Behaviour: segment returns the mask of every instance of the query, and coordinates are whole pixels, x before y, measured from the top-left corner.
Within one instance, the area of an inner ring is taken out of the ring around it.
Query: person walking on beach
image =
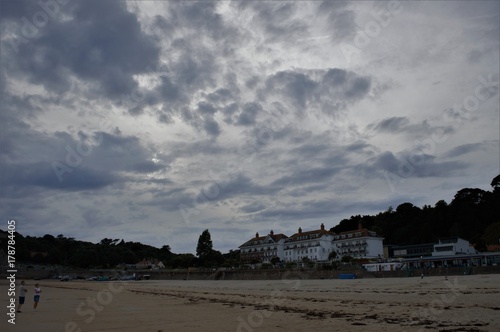
[[[34,294],[34,303],[33,308],[36,309],[38,305],[40,298],[40,293],[42,292],[38,283],[36,285],[35,283]]]
[[[25,297],[27,290],[24,285],[25,285],[24,279],[23,281],[21,281],[18,291],[19,290],[18,295],[19,293],[18,304],[17,313],[21,313],[21,311],[20,310],[25,301]]]

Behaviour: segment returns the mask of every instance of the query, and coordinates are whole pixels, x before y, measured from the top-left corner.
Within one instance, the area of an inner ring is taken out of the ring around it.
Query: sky
[[[500,173],[499,66],[499,1],[417,1],[413,2],[355,1],[77,1],[73,0],[3,1],[0,5],[0,213],[7,229],[7,220],[15,218],[17,231],[26,236],[60,235],[96,243],[105,238],[137,241],[158,247],[169,245],[174,253],[195,253],[197,239],[204,229],[210,230],[214,249],[228,253],[258,233],[265,235],[271,230],[291,236],[300,226],[304,231],[332,227],[353,215],[373,215],[408,201],[420,207],[444,200],[449,203],[458,190],[469,187],[491,190],[490,181]]]

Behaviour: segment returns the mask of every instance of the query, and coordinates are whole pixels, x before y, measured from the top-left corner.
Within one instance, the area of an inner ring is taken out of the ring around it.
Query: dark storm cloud
[[[203,123],[203,127],[207,134],[208,134],[213,137],[217,137],[221,132],[221,130],[219,124],[212,118],[206,118]]]
[[[106,170],[97,170],[83,166],[76,169],[70,169],[70,173],[65,176],[60,182],[54,172],[53,163],[45,162],[38,162],[36,163],[2,163],[2,186],[9,187],[41,187],[51,189],[55,189],[71,191],[98,189],[114,183],[120,180],[119,177]]]
[[[310,167],[312,168],[305,169],[298,171],[292,173],[291,175],[282,177],[271,184],[275,186],[293,185],[297,185],[322,182],[327,182],[336,174],[341,170],[335,167]]]
[[[165,18],[156,17],[153,23],[155,36],[145,34],[135,15],[127,10],[124,2],[108,1],[103,2],[91,1],[60,8],[71,20],[55,19],[48,24],[38,37],[20,45],[21,56],[15,62],[21,73],[28,74],[32,82],[41,84],[54,91],[61,93],[70,88],[69,79],[72,73],[83,81],[90,82],[89,91],[117,100],[119,106],[128,107],[128,113],[133,116],[143,114],[146,107],[154,107],[153,111],[160,123],[173,124],[175,115],[179,115],[188,124],[214,138],[219,136],[222,131],[221,124],[212,115],[223,110],[225,122],[245,126],[255,126],[257,117],[264,108],[254,102],[244,104],[238,99],[239,90],[236,84],[217,86],[215,76],[220,74],[220,65],[212,48],[201,41],[200,28],[208,32],[202,36],[224,45],[234,43],[239,35],[238,31],[225,25],[215,3],[168,2]],[[321,78],[293,71],[277,72],[266,80],[271,94],[282,94],[294,105],[296,113],[303,114],[309,103],[320,104],[319,108],[326,113],[345,108],[347,102],[362,98],[370,89],[370,79],[358,76],[350,72],[343,72],[342,83],[328,77],[333,73],[329,72]],[[158,65],[159,48],[157,36],[168,29],[164,54],[175,53],[175,57],[167,58],[165,72],[159,76],[160,84],[151,91],[139,89],[133,75],[154,72]],[[283,26],[298,25],[292,18],[297,12],[296,3],[282,4],[252,4],[247,6],[258,13],[258,19],[268,21],[271,9],[272,16],[282,18]],[[203,90],[206,100],[200,100],[197,109],[191,110],[182,107],[186,102]],[[268,26],[277,35],[283,32],[281,28]],[[182,31],[178,38],[170,38],[174,31]],[[331,98],[320,96],[333,91]]]
[[[215,85],[214,73],[218,73],[214,51],[202,40],[207,38],[219,45],[218,49],[223,51],[231,45],[238,36],[238,31],[225,25],[221,15],[217,11],[217,2],[172,1],[167,3],[165,18],[156,17],[157,25],[156,33],[169,40],[174,36],[178,36],[166,45],[164,52],[167,54],[174,53],[178,55],[173,58],[168,58],[168,67],[171,74],[170,81],[177,87],[182,86],[184,94],[192,92],[193,89],[204,88],[208,85]],[[180,33],[174,34],[172,30]]]
[[[262,106],[258,103],[253,102],[251,103],[247,103],[243,105],[242,110],[237,119],[236,124],[245,126],[254,125],[256,122],[256,118],[259,113],[263,111],[263,110]]]
[[[224,88],[220,88],[215,91],[207,95],[207,100],[216,103],[222,103],[233,100],[232,99],[232,93],[230,89]]]
[[[255,183],[252,178],[243,174],[239,173],[225,179],[216,182],[201,190],[199,194],[201,195],[205,195],[208,201],[220,201],[229,198],[233,198],[242,195],[254,195],[258,196],[271,194],[279,188],[266,187]]]
[[[378,133],[386,133],[395,134],[402,133],[414,139],[421,138],[426,138],[434,134],[438,137],[441,137],[452,134],[454,130],[452,126],[433,126],[426,120],[422,121],[419,123],[411,123],[407,117],[390,117],[374,123],[369,124],[366,128],[367,130],[374,131]]]
[[[294,40],[306,36],[308,29],[308,25],[304,21],[294,17],[300,10],[300,4],[292,2],[262,1],[238,1],[239,8],[242,9],[251,10],[253,13],[252,17],[256,26],[263,27],[265,34],[266,42],[282,42],[285,40]]]
[[[32,83],[43,85],[48,91],[66,92],[71,87],[70,80],[71,75],[75,75],[82,80],[98,86],[107,97],[117,98],[131,93],[138,85],[132,76],[147,71],[148,66],[155,67],[158,61],[159,49],[152,38],[144,34],[135,15],[127,11],[125,3],[121,1],[76,1],[60,7],[60,13],[49,19],[47,24],[39,29],[36,36],[18,44],[18,51],[8,48],[9,57],[2,59],[16,64],[19,73],[28,76]],[[18,9],[18,15],[30,17],[33,13],[30,8]],[[17,17],[14,23],[21,23]]]
[[[213,115],[219,111],[223,111],[233,102],[237,99],[238,89],[235,81],[226,77],[225,82],[218,82],[217,78],[226,67],[221,68],[221,53],[225,56],[232,53],[231,49],[237,40],[238,30],[226,25],[217,11],[218,4],[214,2],[174,2],[165,2],[164,7],[163,17],[154,17],[153,30],[156,38],[163,40],[165,59],[164,72],[160,77],[160,84],[151,91],[145,90],[140,93],[146,97],[138,99],[138,104],[128,112],[140,115],[147,106],[154,106],[156,115],[162,123],[173,123],[174,118],[177,114],[184,122],[205,133],[211,138],[215,138],[222,132],[221,125]],[[201,96],[196,102],[197,106],[190,109],[186,105],[193,101],[193,96]],[[214,53],[213,44],[218,44],[217,49]],[[231,119],[225,118],[226,123]]]
[[[326,16],[326,20],[331,28],[333,39],[337,40],[341,40],[349,38],[353,38],[358,28],[355,21],[356,17],[355,12],[349,9],[349,2],[335,1],[323,1],[318,7],[318,16]]]
[[[216,113],[214,112],[217,112],[216,108],[212,105],[208,103],[204,102],[200,102],[199,104],[198,102],[198,112],[204,114],[208,114],[212,115]]]
[[[330,69],[328,70],[295,70],[281,71],[267,77],[265,87],[258,90],[258,94],[264,103],[280,96],[285,105],[280,105],[286,114],[290,112],[301,117],[310,109],[332,116],[339,111],[345,110],[347,106],[360,100],[368,94],[371,87],[371,78],[360,76],[353,72],[340,69]],[[172,98],[162,99],[166,103],[160,113],[166,116],[165,120],[170,121],[173,114],[179,113],[183,121],[203,131],[212,137],[216,137],[223,131],[213,115],[220,112],[224,115],[223,121],[228,124],[247,126],[257,125],[258,115],[266,113],[266,124],[276,116],[276,111],[274,106],[266,112],[258,101],[242,103],[239,98],[239,90],[238,86],[230,88],[220,87],[213,89],[213,92],[205,93],[205,100],[200,101],[194,110],[181,107],[181,103],[187,97],[175,98],[186,95],[186,91],[199,91],[199,89],[210,87],[212,83],[206,82],[202,84],[196,79],[196,86],[190,86],[189,82],[178,83],[164,78],[158,91],[159,101],[170,93]],[[207,70],[203,75],[211,81],[212,69]],[[190,68],[198,76],[202,71]],[[174,65],[172,67],[175,73],[178,68]],[[168,86],[165,93],[159,92]],[[183,92],[177,87],[183,86]],[[273,105],[278,102],[271,101]],[[180,76],[185,78],[183,74],[179,74]]]
[[[240,208],[240,212],[241,211],[245,213],[254,213],[262,210],[266,208],[266,205],[260,202],[253,202],[251,203],[246,205]]]
[[[466,163],[459,161],[438,161],[436,157],[431,155],[411,153],[406,151],[395,156],[392,152],[387,151],[369,159],[364,164],[356,166],[357,170],[370,177],[388,172],[400,178],[415,178],[438,177],[451,177],[467,167]]]
[[[157,91],[163,101],[173,103],[181,101],[186,101],[187,99],[182,90],[180,86],[174,84],[169,76],[162,75],[160,77],[161,83],[157,89]]]
[[[40,6],[37,2],[30,0],[17,0],[15,1],[1,1],[0,4],[1,15],[0,16],[0,20],[14,19],[19,20],[23,17],[29,17],[29,14],[33,15],[35,13],[41,10]]]
[[[318,106],[324,114],[333,115],[335,111],[342,110],[350,103],[360,100],[369,92],[371,85],[371,78],[360,76],[353,72],[341,69],[333,68],[334,69],[298,72],[299,71],[282,71],[268,77],[266,81],[265,90],[261,90],[260,93],[264,99],[276,95],[281,97],[292,105],[298,115],[303,115],[307,108],[313,105]]]
[[[190,49],[190,46],[180,45],[176,49],[184,53],[178,62],[171,65],[176,77],[176,84],[181,85],[188,91],[195,89],[203,88],[215,85],[215,78],[213,74],[215,73],[217,69],[214,56],[213,51],[205,48],[198,48]]]
[[[365,142],[359,141],[358,141],[344,147],[343,150],[349,153],[359,153],[366,154],[370,156],[377,151],[377,148],[374,146]]]
[[[203,30],[203,34],[215,39],[220,39],[229,38],[234,35],[234,31],[228,30],[224,24],[222,16],[217,11],[217,2],[207,1],[198,2],[200,1],[171,1],[168,5],[168,13],[166,14],[168,23],[167,27],[177,26],[177,27],[181,26],[190,30],[194,31],[198,34]]]
[[[472,152],[479,150],[483,147],[481,143],[469,143],[471,144],[466,144],[455,147],[444,154],[445,157],[452,157],[450,158],[456,157]]]
[[[305,108],[308,99],[311,98],[314,91],[317,85],[318,84],[304,74],[291,71],[285,71],[283,72],[278,72],[267,79],[266,84],[266,91],[272,91],[284,95],[293,101],[294,104],[298,107]]]
[[[352,80],[352,81],[349,87],[345,92],[345,96],[350,99],[359,99],[366,95],[369,91],[371,83],[369,79],[365,78],[357,77]]]
[[[494,22],[496,25],[500,25],[497,19],[500,13],[500,3],[497,1],[482,1],[478,2],[458,1],[454,2],[454,6],[446,6],[443,8],[448,15],[452,15],[456,17],[461,17],[465,19],[473,19],[477,17],[481,18],[484,21],[490,23]]]
[[[185,186],[175,186],[175,184],[173,189],[168,188],[164,188],[161,190],[151,190],[150,192],[154,197],[142,203],[146,206],[154,206],[159,208],[165,211],[178,211],[184,208],[186,209],[195,208],[196,204],[195,197],[192,193],[187,192]]]
[[[374,129],[375,131],[382,132],[399,132],[405,128],[409,123],[409,121],[407,117],[393,117],[382,120],[376,124],[368,125],[367,129]]]
[[[152,152],[145,148],[137,137],[116,135],[102,132],[88,133],[79,132],[76,139],[69,132],[57,132],[50,134],[34,130],[22,121],[9,121],[9,125],[4,143],[1,150],[0,167],[4,172],[3,183],[7,186],[38,187],[72,191],[94,189],[98,189],[115,183],[124,182],[125,178],[119,174],[123,171],[130,172],[134,174],[149,173],[165,168],[166,164],[152,163]],[[11,119],[2,112],[4,119]]]
[[[261,196],[275,193],[281,188],[270,186],[262,186],[257,184],[249,177],[243,174],[240,173],[214,180],[207,185],[202,185],[195,183],[192,184],[186,183],[171,190],[166,191],[162,190],[155,193],[155,198],[147,204],[149,205],[158,206],[167,211],[176,211],[190,209],[194,211],[198,211],[203,209],[205,204],[212,204],[229,199],[236,199],[242,196]]]
[[[168,165],[161,163],[156,163],[152,162],[153,152],[143,146],[141,140],[135,136],[125,136],[103,132],[97,132],[95,135],[101,143],[94,147],[83,162],[92,165],[101,169],[106,169],[114,172],[125,171],[135,173],[149,173],[164,169]],[[78,145],[79,141],[72,144]]]

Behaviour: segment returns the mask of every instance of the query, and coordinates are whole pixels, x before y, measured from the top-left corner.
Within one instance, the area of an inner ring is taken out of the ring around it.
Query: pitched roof
[[[280,233],[281,234],[269,234],[265,236],[261,236],[255,237],[251,239],[239,246],[239,248],[247,246],[251,246],[255,245],[264,244],[264,240],[269,237],[270,238],[276,243],[280,241],[280,240],[284,238],[285,239],[289,237],[284,234]]]
[[[325,230],[323,226],[321,229],[310,231],[304,232],[300,231],[300,232],[294,234],[287,239],[286,238],[286,242],[290,242],[301,241],[309,239],[313,239],[322,237],[324,235],[336,235],[334,234],[336,233]]]
[[[380,236],[376,234],[376,232],[368,230],[369,229],[363,228],[357,228],[359,229],[348,231],[342,232],[338,234],[340,236],[353,234],[352,235],[351,237],[380,237]]]

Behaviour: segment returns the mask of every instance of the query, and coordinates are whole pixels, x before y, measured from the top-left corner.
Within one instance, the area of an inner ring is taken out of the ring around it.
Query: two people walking
[[[26,294],[28,291],[25,286],[25,282],[21,281],[18,291],[19,296],[18,301],[17,313],[21,313],[21,308],[22,306],[25,302],[25,298]],[[39,284],[37,283],[35,284],[34,293],[34,303],[33,308],[36,309],[40,300],[40,294],[42,291]]]

